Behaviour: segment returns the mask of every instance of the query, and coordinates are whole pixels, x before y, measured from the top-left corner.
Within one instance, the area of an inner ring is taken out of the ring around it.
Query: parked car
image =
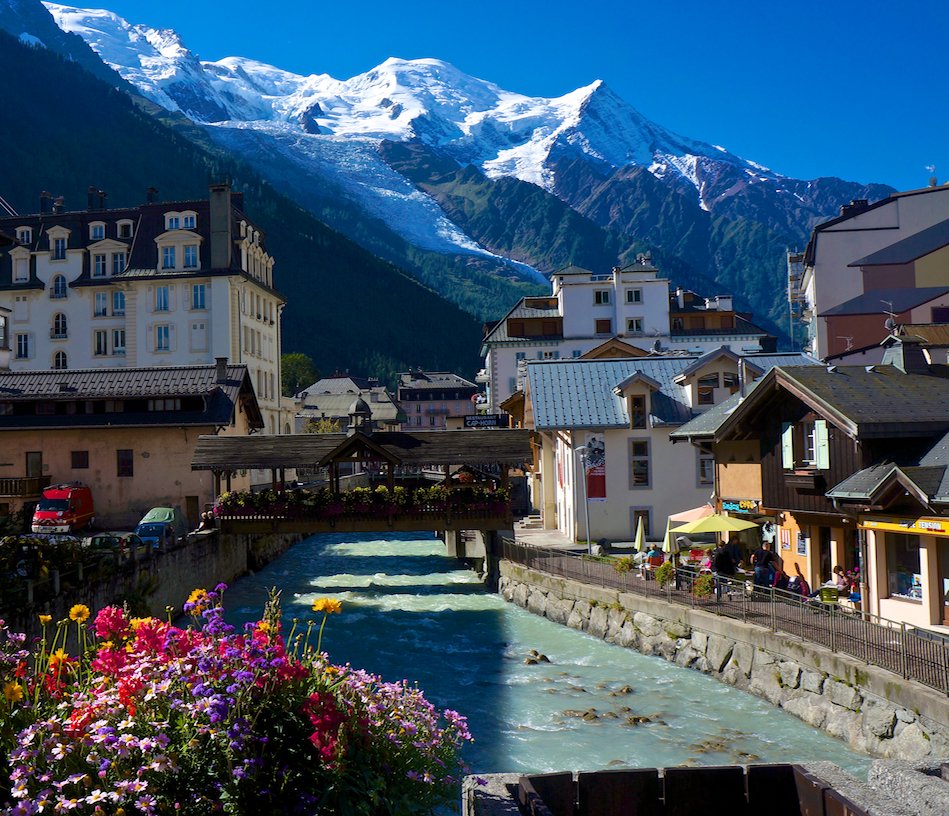
[[[144,545],[143,541],[136,533],[127,531],[106,531],[96,533],[83,539],[81,544],[85,550],[100,551],[110,551],[123,553]]]
[[[78,482],[74,483],[54,485],[45,488],[35,510],[32,520],[31,528],[34,533],[70,533],[81,530],[92,525],[94,521],[94,506],[91,490],[87,485]]]
[[[67,570],[76,566],[80,559],[80,541],[76,536],[65,534],[37,533],[24,533],[2,537],[0,541],[0,574],[7,578],[37,579],[47,577],[51,568]]]
[[[137,526],[135,532],[144,542],[153,546],[172,544],[187,537],[189,530],[187,521],[179,509],[170,507],[156,507],[147,512]]]

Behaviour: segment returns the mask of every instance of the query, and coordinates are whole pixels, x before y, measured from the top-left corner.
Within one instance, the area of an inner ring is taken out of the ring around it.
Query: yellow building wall
[[[915,261],[914,267],[917,287],[932,287],[949,285],[949,245]]]

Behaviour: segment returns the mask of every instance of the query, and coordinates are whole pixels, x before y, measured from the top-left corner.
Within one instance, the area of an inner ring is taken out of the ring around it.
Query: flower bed
[[[0,623],[0,738],[7,794],[1,795],[6,813],[147,814],[364,814],[370,816],[429,813],[455,796],[460,770],[459,749],[470,737],[464,717],[452,711],[437,712],[418,689],[406,682],[390,683],[352,667],[333,665],[309,637],[341,606],[330,598],[316,603],[312,611],[323,616],[293,627],[285,643],[281,635],[278,595],[273,594],[261,620],[238,632],[224,622],[220,586],[217,591],[195,590],[185,607],[195,625],[184,629],[154,618],[131,619],[121,607],[104,607],[90,624],[90,610],[81,604],[72,608],[69,620],[53,625],[48,616],[41,616],[44,636],[32,654],[21,636]],[[78,645],[70,655],[64,647],[68,640]]]
[[[457,514],[504,515],[509,509],[509,494],[505,489],[491,490],[479,487],[449,488],[438,485],[432,487],[409,489],[399,486],[390,491],[385,485],[373,488],[356,488],[337,494],[327,489],[249,492],[249,491],[222,493],[215,510],[221,517],[261,516],[295,518],[333,519],[344,517],[363,517],[420,516],[450,513]]]

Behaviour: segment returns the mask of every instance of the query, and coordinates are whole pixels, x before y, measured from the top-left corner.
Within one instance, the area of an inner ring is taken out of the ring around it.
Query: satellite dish
[[[892,334],[896,328],[897,324],[893,317],[888,317],[884,323],[884,327]]]

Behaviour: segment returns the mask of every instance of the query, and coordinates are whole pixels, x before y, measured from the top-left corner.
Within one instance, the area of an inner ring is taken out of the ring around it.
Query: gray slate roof
[[[517,341],[522,340],[541,341],[547,339],[559,339],[559,335],[549,337],[539,336],[527,338],[513,337],[508,334],[507,323],[510,318],[552,318],[561,317],[557,307],[549,308],[534,308],[527,305],[527,301],[535,298],[520,298],[517,304],[488,332],[481,343],[492,342]]]
[[[910,263],[943,247],[949,245],[949,218],[849,264],[850,267],[889,265],[902,265]]]
[[[781,367],[775,373],[784,377],[795,390],[803,389],[824,413],[838,418],[859,436],[869,437],[921,433],[939,433],[949,430],[949,367],[942,365],[931,366],[932,374],[905,374],[891,366],[878,365],[874,366],[839,366],[832,372],[821,366]]]
[[[650,399],[653,424],[680,425],[692,417],[685,389],[673,380],[698,358],[690,357],[656,357],[610,360],[536,361],[526,365],[536,429],[629,427],[626,400],[612,392],[616,386],[638,372],[658,382],[661,388]]]
[[[941,287],[903,288],[888,288],[869,291],[822,312],[821,317],[844,315],[856,315],[879,314],[881,319],[881,326],[887,310],[898,314],[926,303],[949,292],[949,287]]]

